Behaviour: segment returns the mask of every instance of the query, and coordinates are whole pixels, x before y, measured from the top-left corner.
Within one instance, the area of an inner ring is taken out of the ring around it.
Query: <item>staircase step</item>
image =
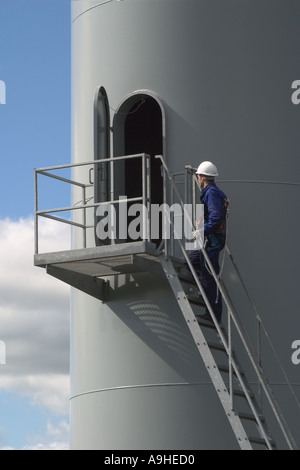
[[[267,446],[267,443],[265,439],[260,437],[253,436],[249,436],[249,442],[257,444]],[[273,439],[269,438],[269,443],[274,449],[276,446],[276,445]]]
[[[180,281],[185,283],[190,284],[194,286],[196,286],[196,282],[194,278],[191,274],[187,273],[178,273],[178,277]]]
[[[227,354],[227,352],[223,344],[222,343],[218,343],[210,341],[208,341],[208,345],[211,349],[221,351]]]
[[[241,389],[234,389],[233,392],[234,395],[239,397],[246,398],[245,392]],[[252,400],[256,398],[255,397],[254,393],[248,390],[247,391],[249,395]]]
[[[256,422],[256,418],[255,418],[254,414],[250,413],[240,412],[238,412],[238,416],[242,419]],[[266,422],[265,421],[265,420],[264,416],[263,416],[259,414],[260,415],[258,415],[262,423]]]
[[[229,368],[228,364],[217,364],[218,367],[220,371],[224,372],[229,374]],[[243,377],[245,377],[245,373],[243,371],[239,370],[240,375]],[[232,372],[235,377],[236,375],[235,370],[233,368]],[[243,392],[242,389],[241,392]]]
[[[216,330],[215,324],[213,322],[206,320],[202,319],[198,316],[196,314],[196,318],[199,325],[204,327]]]
[[[187,299],[188,299],[190,303],[202,306],[203,307],[205,307],[205,303],[202,297],[198,295],[193,295],[186,292]]]

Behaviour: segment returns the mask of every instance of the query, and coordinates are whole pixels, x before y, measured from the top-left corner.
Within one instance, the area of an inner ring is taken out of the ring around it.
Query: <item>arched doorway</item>
[[[161,173],[161,161],[154,156],[164,154],[164,135],[165,123],[163,105],[151,92],[137,92],[125,99],[115,112],[112,128],[110,126],[110,108],[107,93],[103,87],[99,87],[96,94],[94,107],[95,117],[95,131],[94,135],[95,145],[95,160],[110,158],[110,132],[113,131],[113,157],[145,153],[150,155],[151,165],[151,204],[161,205],[163,201],[163,179]],[[114,162],[112,173],[110,169],[110,163],[95,163],[94,174],[95,172],[94,193],[95,203],[108,201],[108,208],[113,193],[113,199],[117,200],[121,197],[136,198],[142,196],[142,159],[128,159]],[[99,222],[103,223],[105,236],[109,219],[106,212],[100,215],[95,208],[95,242],[97,246],[111,243],[111,237],[100,237],[97,229]],[[116,244],[138,240],[128,235],[125,238],[119,235],[120,231],[117,225],[113,231],[117,235]],[[160,227],[154,231],[160,235],[153,240],[158,246],[161,240],[161,221],[158,221]],[[119,207],[116,203],[114,207],[116,214],[116,225],[119,220]],[[127,225],[131,220],[128,216]],[[127,211],[131,205],[129,201]]]
[[[132,155],[142,153],[150,154],[151,160],[151,204],[157,204],[161,205],[163,202],[163,181],[161,173],[161,161],[154,156],[164,154],[164,118],[162,105],[157,98],[147,93],[135,93],[124,101],[115,114],[113,126],[114,155]],[[130,198],[139,197],[142,193],[142,163],[140,159],[135,159],[131,160],[126,160],[125,163],[117,164],[115,168],[115,184],[116,194]],[[162,239],[160,238],[152,241],[158,245]],[[132,241],[129,236],[126,241]]]

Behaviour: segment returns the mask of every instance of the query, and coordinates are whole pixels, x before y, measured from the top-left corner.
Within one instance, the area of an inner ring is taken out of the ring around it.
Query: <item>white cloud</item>
[[[20,449],[16,449],[10,446],[6,446],[0,447],[0,451],[7,450],[46,450],[56,451],[59,450],[69,450],[69,424],[62,420],[58,425],[54,425],[50,422],[47,423],[47,427],[45,435],[37,435],[30,438],[30,441],[33,443],[24,446]]]
[[[10,219],[0,220],[0,339],[6,343],[6,365],[1,367],[0,388],[29,397],[31,402],[38,406],[44,407],[60,415],[68,413],[69,383],[69,287],[46,274],[44,270],[33,266],[33,220],[29,218],[14,221]],[[50,251],[65,249],[69,242],[69,226],[54,224],[50,221],[43,219],[40,224],[40,237]]]
[[[46,408],[57,415],[67,415],[69,411],[69,378],[68,374],[43,374],[27,375],[9,374],[1,372],[0,387],[5,390],[12,391],[30,399],[31,405]]]
[[[33,440],[37,443],[24,446],[21,450],[50,450],[54,451],[61,450],[69,450],[69,444],[68,440],[69,432],[69,425],[65,421],[61,421],[56,427],[50,422],[47,423],[47,427],[46,436],[35,436]]]

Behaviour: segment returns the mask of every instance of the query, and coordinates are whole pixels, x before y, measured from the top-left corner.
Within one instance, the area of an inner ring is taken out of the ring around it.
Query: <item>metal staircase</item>
[[[236,312],[223,281],[216,274],[204,247],[200,246],[210,271],[214,278],[228,312],[227,327],[217,322],[212,308],[190,261],[182,237],[173,237],[169,240],[164,239],[159,247],[154,246],[148,230],[148,238],[139,242],[87,247],[86,229],[94,229],[93,224],[87,225],[86,212],[103,203],[89,203],[85,192],[93,185],[50,174],[57,167],[35,170],[35,247],[35,265],[46,268],[49,274],[104,302],[109,301],[110,289],[109,277],[120,274],[147,271],[163,277],[168,282],[184,318],[237,440],[241,449],[246,450],[261,448],[273,450],[278,447],[270,434],[262,409],[260,395],[264,395],[264,400],[268,406],[268,412],[279,429],[285,446],[292,451],[298,448],[275,398],[261,364],[260,357],[254,349],[246,331]],[[38,217],[45,217],[72,225],[83,231],[83,248],[61,252],[38,254]],[[37,178],[38,174],[81,187],[83,194],[82,204],[63,208],[44,211],[38,210]],[[175,176],[171,174],[162,156],[157,156],[161,159],[164,184],[164,203],[177,201],[186,210]],[[188,201],[192,193],[192,205],[195,205],[196,195],[194,173],[186,166],[184,191],[185,195],[184,200]],[[248,361],[247,374],[250,366],[255,377],[256,396],[251,388],[237,357],[236,338],[239,340],[238,349],[239,358],[242,350]],[[143,193],[140,199],[150,207],[150,183],[146,162],[143,166]],[[71,210],[82,211],[82,221],[58,218],[56,214]],[[207,307],[213,321],[211,322],[199,319],[202,307]],[[176,225],[167,211],[163,216],[165,223],[171,225],[175,234]],[[239,273],[228,246],[226,250],[239,278]],[[112,191],[110,205],[119,203]],[[262,321],[256,310],[255,315],[260,327],[264,327]],[[99,160],[113,166],[114,159]],[[145,225],[149,227],[151,222],[148,211]],[[68,169],[76,165],[67,165],[56,169]],[[88,168],[96,162],[86,162]],[[142,154],[143,161],[147,161],[147,155]],[[132,158],[137,156],[117,157],[119,158]],[[188,212],[187,219],[192,215]],[[192,219],[189,224],[194,225]]]
[[[247,383],[243,373],[236,363],[231,346],[226,338],[226,333],[224,329],[221,325],[198,319],[193,310],[188,294],[185,290],[177,272],[176,271],[171,260],[162,254],[160,260],[166,276],[192,336],[205,365],[209,375],[239,444],[242,450],[253,450],[253,444],[261,444],[265,446],[270,450],[276,448],[275,444],[266,427],[265,421],[259,409],[254,396]],[[233,402],[234,395],[239,396],[246,400],[249,405],[249,413],[239,413],[234,411]],[[214,349],[223,352],[226,356],[230,357],[229,366],[225,366],[217,362],[213,353]],[[259,431],[259,436],[250,436],[246,429],[244,422],[255,422]],[[208,338],[206,330],[213,330],[215,338],[215,342]],[[202,290],[202,296],[205,300],[205,304],[210,308],[204,292]],[[234,389],[233,378],[236,378],[236,384]],[[227,375],[227,382],[224,378],[224,374]]]
[[[259,361],[251,347],[246,334],[236,315],[229,296],[224,285],[216,273],[204,247],[200,242],[198,247],[202,252],[210,271],[214,278],[221,296],[228,310],[228,334],[215,317],[213,310],[185,249],[182,241],[178,236],[176,239],[186,264],[191,274],[191,279],[182,277],[180,270],[176,270],[166,245],[164,253],[160,254],[159,258],[167,279],[208,372],[213,385],[220,400],[241,449],[246,450],[254,450],[260,445],[269,450],[275,450],[277,447],[267,427],[266,422],[259,405],[243,371],[238,363],[232,344],[232,327],[235,326],[254,369],[260,384],[267,398],[289,448],[295,450],[296,444],[277,404]],[[174,180],[167,167],[164,159],[160,157],[163,165],[165,182],[168,180],[184,211],[184,204]],[[193,305],[195,301],[202,306],[206,306],[212,318],[212,322],[197,318]],[[234,402],[238,396],[247,404],[248,410],[239,411]],[[215,358],[214,351],[222,352],[227,361],[225,366]],[[190,295],[194,289],[183,287],[188,281],[196,287],[196,294]],[[175,224],[166,213],[167,223],[172,224],[175,231]],[[249,429],[249,423],[254,426],[255,435]],[[190,226],[195,227],[194,220],[189,220]],[[191,178],[194,178],[194,173],[190,172]],[[186,217],[191,217],[187,212]]]

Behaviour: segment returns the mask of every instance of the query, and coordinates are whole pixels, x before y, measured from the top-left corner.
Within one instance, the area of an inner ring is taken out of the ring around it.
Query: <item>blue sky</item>
[[[0,106],[0,153],[3,164],[1,175],[1,196],[0,217],[16,217],[31,214],[33,210],[33,168],[67,163],[70,159],[70,0],[0,0],[0,79],[6,83],[6,104]]]
[[[0,104],[0,152],[2,164],[0,175],[0,260],[0,339],[6,343],[7,350],[6,365],[0,367],[0,449],[66,449],[68,442],[68,357],[69,293],[68,288],[49,278],[43,271],[33,267],[33,169],[70,162],[70,0],[0,0],[0,80],[6,84],[6,104]],[[53,234],[46,224],[42,227],[45,237],[57,244],[68,235],[64,231]]]

